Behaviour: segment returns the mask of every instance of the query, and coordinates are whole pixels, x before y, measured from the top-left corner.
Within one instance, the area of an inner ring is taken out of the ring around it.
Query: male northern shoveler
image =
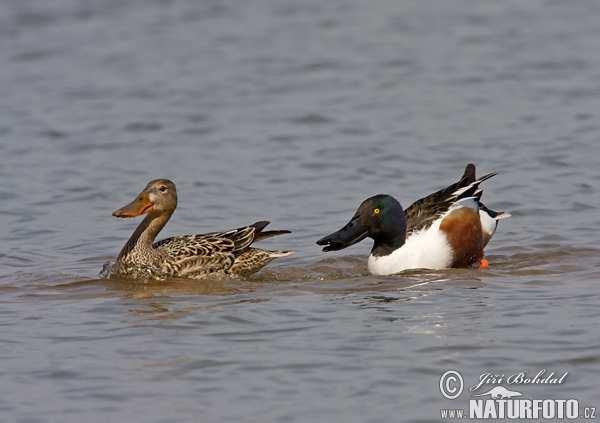
[[[129,204],[115,211],[112,216],[127,218],[148,214],[134,232],[121,251],[113,271],[113,275],[135,279],[156,279],[179,278],[200,279],[225,276],[247,276],[256,272],[275,258],[290,255],[290,251],[271,251],[250,247],[255,241],[290,232],[286,230],[263,231],[270,222],[262,221],[233,230],[203,234],[174,236],[154,243],[155,238],[170,218],[177,205],[177,194],[175,184],[168,179],[158,179],[149,182],[142,192]]]
[[[363,201],[349,223],[339,230],[317,241],[318,245],[324,246],[323,251],[333,251],[343,249],[368,237],[375,241],[368,261],[369,272],[376,275],[391,275],[405,270],[422,268],[433,269],[474,266],[487,267],[487,261],[484,257],[483,250],[495,232],[499,220],[510,216],[509,213],[491,211],[479,201],[483,192],[478,185],[496,174],[491,173],[477,179],[475,175],[475,165],[468,164],[460,181],[415,202],[405,212],[397,200],[389,195],[376,195]]]

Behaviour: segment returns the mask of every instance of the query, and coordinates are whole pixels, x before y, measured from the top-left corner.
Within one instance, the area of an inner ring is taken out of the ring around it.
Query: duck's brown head
[[[113,212],[113,216],[124,218],[136,217],[148,213],[155,213],[159,214],[166,213],[172,213],[177,205],[177,194],[175,185],[172,181],[165,179],[157,179],[149,182],[141,193],[129,204]]]

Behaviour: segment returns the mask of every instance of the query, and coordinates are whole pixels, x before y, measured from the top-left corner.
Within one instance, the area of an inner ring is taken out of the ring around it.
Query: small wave
[[[565,280],[574,280],[580,272],[585,279],[598,274],[600,250],[593,248],[578,248],[555,245],[542,248],[519,249],[517,253],[489,255],[490,269],[483,271],[472,269],[412,270],[391,276],[374,276],[369,274],[364,256],[338,256],[330,257],[302,266],[275,266],[266,268],[246,280],[229,278],[201,280],[173,279],[165,281],[139,281],[122,279],[114,275],[114,260],[105,261],[96,279],[67,273],[47,274],[20,272],[1,276],[0,291],[38,296],[64,294],[91,296],[98,295],[125,295],[141,298],[154,296],[191,295],[227,295],[254,292],[287,293],[302,292],[342,294],[365,292],[389,292],[405,290],[441,289],[441,286],[456,286],[470,288],[478,288],[499,280],[528,283],[541,280],[556,283],[556,275]]]

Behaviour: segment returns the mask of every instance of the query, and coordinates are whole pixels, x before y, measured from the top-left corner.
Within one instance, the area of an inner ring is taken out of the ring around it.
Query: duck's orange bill
[[[151,210],[154,204],[151,202],[146,194],[141,194],[133,201],[127,205],[113,212],[113,216],[123,218],[127,218],[139,216],[146,213]]]
[[[482,269],[488,269],[489,267],[489,263],[487,259],[483,258],[480,260],[480,264],[479,268]]]

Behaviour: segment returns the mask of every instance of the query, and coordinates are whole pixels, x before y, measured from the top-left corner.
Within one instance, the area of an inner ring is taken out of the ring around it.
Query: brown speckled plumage
[[[292,253],[285,251],[270,251],[250,247],[254,241],[290,232],[285,230],[275,231],[263,231],[269,222],[261,221],[233,230],[203,234],[174,236],[154,243],[156,236],[167,222],[176,207],[177,199],[175,186],[171,181],[160,179],[150,182],[138,197],[131,203],[112,214],[118,217],[133,217],[147,212],[145,218],[136,229],[120,253],[113,271],[113,276],[137,279],[153,279],[184,278],[195,279],[216,278],[225,276],[246,277],[258,271],[274,258],[286,256]]]

